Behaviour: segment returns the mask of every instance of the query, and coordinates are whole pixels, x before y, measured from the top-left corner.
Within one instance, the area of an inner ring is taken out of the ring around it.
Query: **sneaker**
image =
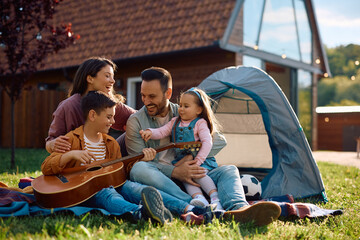
[[[167,221],[166,220],[170,221],[172,220],[172,216],[171,212],[167,209],[165,207],[163,203],[163,200],[160,193],[154,188],[152,187],[146,187],[142,190],[141,195],[142,200],[144,211],[145,209],[145,214],[160,223],[163,224]]]
[[[191,205],[196,206],[203,207],[209,205],[209,203],[203,195],[196,195],[190,202]]]
[[[231,220],[233,219],[238,222],[242,222],[242,223],[254,221],[255,225],[260,226],[267,225],[278,218],[281,214],[281,210],[280,206],[275,203],[271,202],[260,202],[253,205],[246,206],[241,208],[237,210],[229,211],[225,212],[223,217],[226,219]]]
[[[173,221],[173,217],[170,211],[166,208],[164,210],[164,215],[165,221],[172,222]]]
[[[197,225],[211,223],[213,218],[222,218],[225,211],[216,211],[214,210],[216,206],[217,205],[211,204],[205,207],[200,207],[196,206],[190,211],[186,213],[181,215],[180,218],[186,222],[188,222],[191,224],[195,224]]]
[[[202,215],[196,215],[192,212],[188,212],[186,213],[181,215],[180,218],[187,223],[194,225],[200,225],[204,223],[205,221],[204,216]]]
[[[211,213],[215,211],[214,210],[216,206],[212,204],[206,206],[204,207],[196,206],[190,211],[192,212],[196,215],[202,215],[207,213]]]

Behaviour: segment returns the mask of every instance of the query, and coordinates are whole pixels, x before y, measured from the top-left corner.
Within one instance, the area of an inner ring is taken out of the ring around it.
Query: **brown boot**
[[[280,216],[281,212],[281,208],[277,204],[270,202],[259,202],[255,204],[243,207],[237,210],[229,211],[225,212],[224,214],[224,218],[230,220],[234,219],[235,221],[243,223],[248,222],[254,221],[255,225],[260,226],[266,225],[277,219]]]

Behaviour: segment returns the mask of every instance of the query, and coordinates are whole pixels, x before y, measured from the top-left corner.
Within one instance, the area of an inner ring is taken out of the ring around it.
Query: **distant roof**
[[[65,0],[58,5],[54,19],[57,24],[71,22],[74,34],[80,34],[81,38],[73,45],[55,55],[49,56],[45,63],[45,69],[52,69],[78,65],[87,58],[93,56],[101,56],[116,60],[195,48],[213,46],[223,35],[236,1],[232,0],[203,0],[199,1],[189,0],[158,0],[154,1],[142,0],[115,1],[111,0],[85,0],[77,1]]]
[[[360,112],[360,106],[331,106],[327,107],[317,107],[316,109],[316,113],[345,113],[356,112]]]

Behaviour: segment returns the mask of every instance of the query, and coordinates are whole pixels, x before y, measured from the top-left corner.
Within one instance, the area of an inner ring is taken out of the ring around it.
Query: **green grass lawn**
[[[119,218],[104,216],[100,214],[87,214],[79,217],[69,214],[55,214],[48,216],[0,218],[0,239],[189,239],[193,240],[198,239],[360,239],[360,170],[356,168],[337,165],[323,162],[318,162],[319,168],[326,188],[326,192],[329,200],[328,204],[317,203],[321,208],[336,209],[344,209],[344,214],[339,216],[313,220],[305,219],[280,219],[267,226],[261,227],[255,227],[252,223],[240,224],[233,222],[216,220],[211,224],[199,226],[190,226],[185,224],[177,219],[172,223],[162,226],[144,221],[135,223]],[[14,171],[9,171],[10,151],[6,149],[0,149],[0,181],[16,188],[20,178],[28,176],[35,177],[41,175],[40,164],[47,155],[46,150],[30,149],[17,149],[16,154],[18,169]]]

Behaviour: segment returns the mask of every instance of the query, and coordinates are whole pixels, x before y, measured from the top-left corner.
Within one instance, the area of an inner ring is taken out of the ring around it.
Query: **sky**
[[[320,34],[323,44],[330,48],[336,47],[340,45],[347,45],[351,43],[360,45],[360,0],[312,0],[313,5],[315,9],[315,12],[319,29],[320,29]]]

